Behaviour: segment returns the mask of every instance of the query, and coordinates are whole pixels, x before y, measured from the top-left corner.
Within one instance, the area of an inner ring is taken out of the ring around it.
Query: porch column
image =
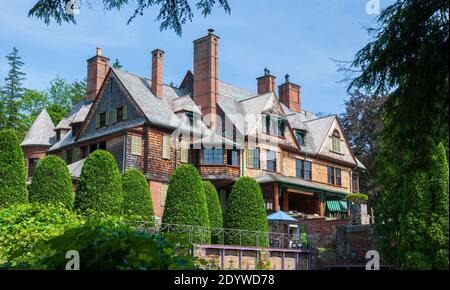
[[[325,197],[323,193],[320,193],[319,196],[319,216],[323,217],[325,214]]]
[[[280,210],[279,201],[279,185],[278,183],[274,183],[273,188],[274,190],[273,195],[274,207],[274,211],[278,211]]]

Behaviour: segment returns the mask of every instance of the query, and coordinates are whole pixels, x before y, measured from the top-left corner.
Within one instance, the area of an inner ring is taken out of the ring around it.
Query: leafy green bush
[[[41,241],[46,241],[61,234],[66,230],[79,224],[81,222],[76,215],[68,210],[62,205],[31,203],[30,204],[14,205],[0,211],[0,262],[9,261],[14,264],[16,260],[25,261],[30,261],[34,256],[29,252],[35,244]],[[17,259],[10,259],[13,253]]]
[[[217,228],[212,230],[211,237],[211,243],[217,243],[221,242],[221,235],[217,229],[223,228],[222,211],[220,204],[219,197],[216,189],[213,184],[209,181],[203,181],[203,185],[207,201],[208,211],[209,220],[211,228]]]
[[[348,194],[346,197],[347,201],[352,202],[358,204],[362,204],[367,203],[368,199],[368,195],[360,193],[351,193],[353,194]]]
[[[7,129],[0,131],[0,209],[15,204],[27,203],[28,200],[26,186],[26,175],[25,170],[24,157],[19,140],[13,130]]]
[[[173,174],[169,184],[162,221],[161,223],[177,225],[186,225],[199,226],[205,228],[209,228],[209,222],[208,211],[204,189],[198,170],[193,166],[189,164],[184,164],[177,168]],[[209,230],[204,231],[200,228],[193,233],[192,240],[194,242],[210,242],[210,235]]]
[[[91,210],[113,215],[122,214],[123,193],[120,175],[115,158],[109,152],[102,150],[97,150],[90,154],[84,163],[81,174],[79,178],[76,192],[74,205],[77,210],[84,212]]]
[[[60,158],[54,155],[50,155],[41,160],[37,167],[30,186],[29,199],[30,202],[49,203],[57,204],[61,203],[65,205],[68,209],[72,209],[74,200],[74,194],[72,190],[72,185],[70,173],[64,161]]]
[[[265,206],[260,186],[253,178],[247,177],[241,177],[234,185],[227,202],[227,205],[224,217],[224,228],[233,229],[237,229],[247,231],[256,231],[265,233],[268,232],[268,223],[266,215]],[[265,234],[258,235],[257,237],[255,233],[247,233],[243,232],[239,234],[229,234],[225,235],[225,243],[233,245],[239,244],[253,246],[257,245],[262,246],[268,246],[268,240]]]
[[[132,269],[137,270],[160,269],[174,269],[178,270],[197,269],[199,265],[194,257],[187,253],[188,245],[174,246],[173,242],[159,234],[151,235],[145,232],[138,232],[127,224],[123,218],[117,217],[110,217],[103,220],[91,219],[81,226],[68,230],[62,235],[40,244],[34,248],[35,256],[39,258],[31,263],[24,263],[13,265],[6,263],[0,268],[27,269],[46,269],[61,270],[65,269],[67,261],[66,256],[67,251],[72,250],[78,251],[80,258],[80,270],[115,270]]]
[[[125,214],[132,214],[141,216],[144,220],[149,222],[151,226],[155,224],[154,213],[153,205],[151,195],[147,181],[146,177],[139,171],[135,169],[127,169],[122,176],[122,184],[123,188],[124,196],[123,206]]]

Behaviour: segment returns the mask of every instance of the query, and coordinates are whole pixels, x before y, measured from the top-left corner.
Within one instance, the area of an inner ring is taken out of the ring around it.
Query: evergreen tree
[[[123,196],[123,192],[120,174],[114,156],[110,153],[104,150],[97,150],[90,154],[84,163],[78,182],[75,197],[74,208],[83,212],[90,210],[111,215],[120,215],[122,212]]]
[[[208,213],[210,225],[212,229],[211,240],[212,243],[219,243],[221,240],[221,235],[217,229],[221,229],[223,226],[222,214],[222,210],[220,205],[219,196],[216,189],[213,184],[209,181],[203,181],[203,185],[205,192],[208,208]]]
[[[37,167],[30,186],[29,199],[30,202],[48,203],[52,203],[56,205],[60,203],[64,205],[68,209],[72,209],[74,200],[74,194],[72,190],[72,182],[70,174],[65,162],[60,158],[54,155],[49,155],[40,161]]]
[[[121,69],[123,67],[119,61],[117,57],[113,63],[112,67],[116,69]]]
[[[234,184],[230,195],[228,199],[224,217],[224,228],[242,230],[242,232],[231,232],[226,234],[225,239],[225,243],[233,245],[263,246],[267,246],[268,237],[264,234],[268,231],[268,222],[267,220],[265,206],[261,189],[258,183],[253,178],[247,177],[240,177],[238,181]],[[260,232],[257,237],[255,232]]]
[[[153,226],[155,224],[154,213],[153,205],[148,183],[146,177],[139,171],[135,169],[127,169],[122,176],[122,183],[124,195],[123,208],[125,214],[139,215],[147,221]]]
[[[26,178],[23,152],[18,138],[12,129],[6,129],[4,130],[0,130],[0,209],[15,204],[27,203],[28,199],[26,188]]]
[[[4,123],[0,125],[0,129],[5,128],[13,129],[23,134],[25,130],[22,121],[22,104],[24,91],[23,82],[25,79],[25,73],[21,71],[21,68],[24,64],[18,54],[18,50],[14,47],[12,52],[6,56],[7,61],[10,68],[7,77],[6,76],[4,86],[2,90],[3,92],[2,104],[4,117]]]

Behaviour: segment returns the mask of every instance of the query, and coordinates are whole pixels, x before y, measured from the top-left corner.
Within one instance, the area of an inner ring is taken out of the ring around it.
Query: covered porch
[[[328,186],[314,183],[297,178],[282,176],[268,173],[256,178],[262,189],[267,211],[269,213],[281,210],[297,218],[330,217],[332,218],[343,219],[347,217],[347,203],[345,199],[347,192],[337,190]]]

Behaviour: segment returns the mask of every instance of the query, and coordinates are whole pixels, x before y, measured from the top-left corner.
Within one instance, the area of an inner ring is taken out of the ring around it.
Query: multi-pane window
[[[336,168],[335,168],[336,184],[336,185],[340,186],[342,185],[341,170],[342,169]]]
[[[332,137],[332,151],[341,153],[341,141],[339,132],[336,130],[334,130]]]
[[[327,167],[328,177],[328,183],[331,184],[341,186],[342,184],[342,171],[340,168],[336,168],[329,166]]]
[[[308,134],[304,131],[300,130],[296,130],[295,132],[295,136],[297,140],[297,141],[301,146],[305,146],[306,144],[306,134]]]
[[[267,168],[265,168],[269,171],[276,171],[276,153],[274,151],[268,150],[267,151]]]
[[[296,176],[303,179],[307,180],[311,180],[311,162],[309,161],[296,159]]]
[[[112,110],[112,123],[121,122],[127,119],[127,105],[125,105]]]
[[[223,164],[224,162],[224,158],[223,149],[204,149],[204,164],[209,165]]]
[[[284,137],[285,136],[286,120],[284,120],[276,116],[272,116],[268,114],[264,114],[262,117],[262,127],[264,131],[264,133],[269,134],[280,137]]]
[[[329,166],[327,168],[328,183],[330,184],[334,184],[335,183],[334,168]]]
[[[104,113],[97,114],[96,117],[96,128],[106,127],[104,126],[108,125],[109,117],[108,119],[109,115],[107,112],[102,112]]]
[[[260,169],[260,149],[258,148],[246,148],[246,165],[248,168],[259,169]]]
[[[239,165],[239,151],[235,150],[228,150],[227,153],[227,161],[228,165],[237,166]]]
[[[189,147],[189,142],[185,140],[182,140],[181,143],[181,152],[180,161],[183,163],[188,163]]]
[[[131,138],[131,154],[136,155],[141,155],[142,153],[142,137],[140,136],[132,135]]]
[[[170,140],[170,136],[168,135],[163,135],[163,147],[162,158],[165,159],[170,159],[170,151],[171,147]]]

